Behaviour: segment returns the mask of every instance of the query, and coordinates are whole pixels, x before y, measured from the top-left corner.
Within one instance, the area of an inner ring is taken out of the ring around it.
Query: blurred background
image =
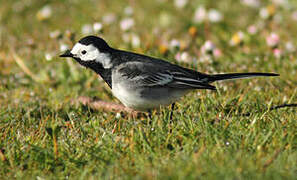
[[[103,177],[110,179],[119,177],[130,179],[137,177],[141,179],[197,179],[201,177],[208,179],[295,179],[297,170],[296,109],[290,108],[267,112],[267,108],[273,105],[297,103],[297,60],[296,56],[297,40],[297,0],[112,0],[0,0],[0,177],[9,179],[26,177],[31,180],[33,176],[39,180],[48,178],[57,179]],[[117,102],[106,85],[96,74],[80,66],[72,60],[59,58],[59,55],[81,38],[90,34],[99,36],[106,40],[112,47],[136,52],[165,59],[171,62],[206,73],[247,72],[274,72],[282,75],[275,78],[259,78],[214,84],[218,87],[218,92],[198,91],[191,93],[178,103],[173,122],[173,131],[169,132],[167,115],[169,111],[165,108],[148,123],[145,118],[141,120],[125,117],[119,114],[97,111],[85,106],[73,106],[72,104],[79,96],[98,97],[107,101]],[[249,116],[241,116],[240,113],[249,113]]]

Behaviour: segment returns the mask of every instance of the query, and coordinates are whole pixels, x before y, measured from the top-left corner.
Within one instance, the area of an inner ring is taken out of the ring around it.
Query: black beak
[[[73,57],[73,54],[69,51],[71,50],[67,50],[62,54],[61,53],[60,57]]]

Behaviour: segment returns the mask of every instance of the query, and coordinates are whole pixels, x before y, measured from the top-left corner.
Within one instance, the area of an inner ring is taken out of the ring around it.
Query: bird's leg
[[[170,117],[169,115],[170,119],[170,123],[172,123],[173,113],[175,105],[175,103],[171,104]]]
[[[175,107],[175,103],[174,102],[171,106],[170,110],[169,119],[170,117],[169,122],[169,128],[170,128],[169,132],[172,133],[172,128],[173,120],[172,122],[174,107]]]

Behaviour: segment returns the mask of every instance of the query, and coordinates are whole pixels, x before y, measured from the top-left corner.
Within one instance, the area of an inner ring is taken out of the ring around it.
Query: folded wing
[[[126,78],[127,80],[132,81],[133,84],[137,86],[157,87],[159,86],[171,88],[190,89],[208,89],[215,90],[215,87],[198,79],[194,74],[186,71],[182,71],[183,69],[172,68],[172,67],[169,68],[165,66],[159,66],[155,64],[151,63],[145,63],[137,61],[132,62],[128,62],[121,65],[120,66],[117,71],[121,74],[121,76]]]

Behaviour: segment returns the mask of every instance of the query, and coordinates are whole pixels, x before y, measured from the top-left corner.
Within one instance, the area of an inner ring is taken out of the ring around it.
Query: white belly
[[[146,111],[152,109],[158,108],[161,106],[165,106],[169,105],[178,100],[181,96],[185,95],[188,91],[189,90],[174,90],[167,88],[130,88],[122,85],[122,83],[117,83],[119,84],[113,84],[112,87],[112,92],[114,96],[118,99],[127,107],[137,110],[142,111]]]

